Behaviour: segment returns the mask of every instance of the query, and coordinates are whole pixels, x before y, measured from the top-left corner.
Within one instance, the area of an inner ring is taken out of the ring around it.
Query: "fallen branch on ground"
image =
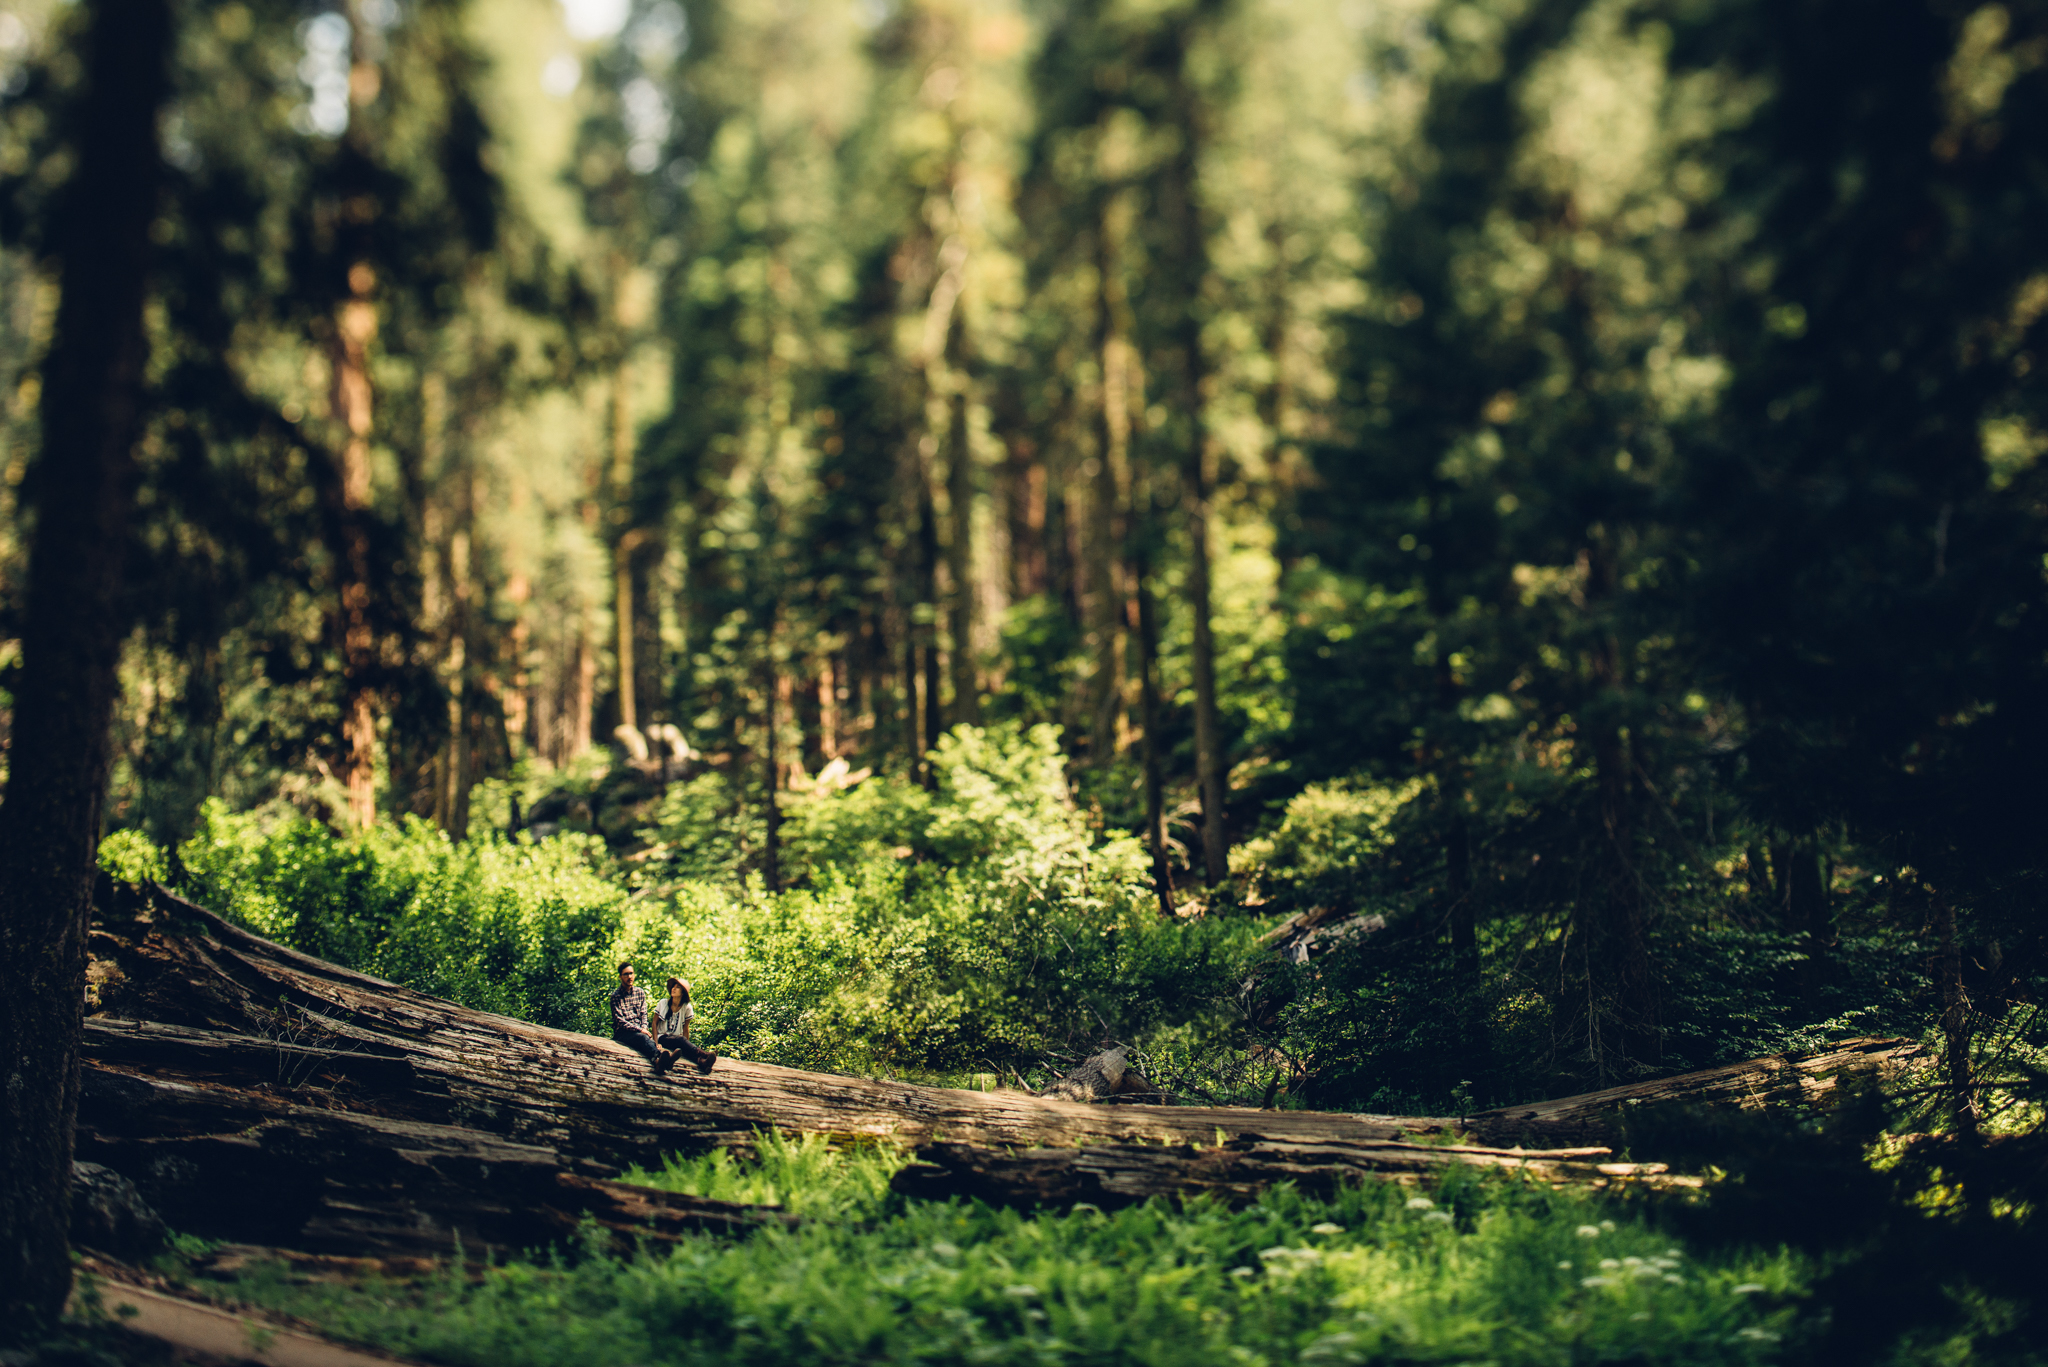
[[[915,1161],[898,1172],[891,1187],[902,1194],[924,1198],[962,1197],[1010,1207],[1069,1206],[1084,1202],[1106,1209],[1138,1203],[1155,1196],[1212,1196],[1237,1206],[1253,1201],[1279,1182],[1290,1182],[1305,1192],[1327,1196],[1341,1184],[1366,1179],[1416,1181],[1458,1166],[1509,1172],[1553,1185],[1626,1183],[1663,1188],[1699,1186],[1701,1179],[1670,1175],[1665,1165],[1594,1160],[1612,1157],[1608,1148],[1592,1147],[1527,1152],[1460,1145],[1426,1145],[1400,1142],[1299,1144],[1245,1136],[1218,1146],[1101,1145],[1059,1149],[1002,1150],[941,1141],[919,1147]]]

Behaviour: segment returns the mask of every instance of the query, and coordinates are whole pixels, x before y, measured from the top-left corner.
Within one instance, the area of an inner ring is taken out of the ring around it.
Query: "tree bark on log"
[[[94,1013],[86,1022],[78,1156],[129,1177],[177,1229],[245,1242],[378,1257],[529,1246],[568,1235],[584,1217],[615,1230],[671,1237],[685,1229],[739,1230],[786,1220],[781,1210],[695,1200],[614,1181],[630,1165],[657,1166],[665,1155],[749,1144],[764,1129],[931,1146],[903,1189],[1010,1200],[1143,1199],[1139,1193],[1212,1190],[1232,1200],[1286,1178],[1311,1188],[1370,1174],[1402,1176],[1455,1163],[1521,1169],[1549,1181],[1606,1181],[1622,1175],[1595,1163],[1618,1108],[1645,1098],[1756,1105],[1761,1099],[1822,1100],[1838,1075],[1910,1057],[1906,1041],[1863,1041],[1811,1059],[1774,1059],[1463,1119],[1078,1102],[824,1075],[724,1058],[710,1075],[653,1073],[638,1056],[611,1042],[469,1009],[272,944],[162,890],[112,890],[91,938]],[[1506,1143],[1573,1144],[1578,1152],[1529,1153],[1413,1141],[1498,1136]]]
[[[924,1145],[892,1181],[894,1191],[919,1198],[963,1197],[1018,1208],[1089,1203],[1105,1209],[1139,1203],[1152,1197],[1212,1196],[1234,1206],[1250,1203],[1279,1182],[1291,1182],[1304,1192],[1327,1196],[1342,1184],[1372,1179],[1412,1182],[1460,1166],[1515,1173],[1553,1185],[1629,1183],[1662,1187],[1700,1185],[1702,1179],[1670,1175],[1664,1164],[1593,1161],[1612,1156],[1605,1147],[1534,1151],[1403,1143],[1291,1143],[1247,1135],[1217,1146],[1123,1144],[1007,1151],[942,1141]]]
[[[387,1256],[431,1256],[533,1247],[570,1237],[585,1216],[618,1233],[664,1239],[696,1228],[732,1232],[792,1221],[780,1210],[693,1198],[580,1174],[552,1147],[511,1142],[471,1126],[434,1124],[286,1102],[232,1085],[172,1081],[112,1068],[88,1067],[81,1110],[79,1157],[130,1177],[154,1209],[178,1230],[207,1237],[314,1251]],[[374,1068],[354,1074],[358,1081],[391,1083],[399,1072]],[[215,1047],[217,1062],[233,1054]]]
[[[1750,1109],[1773,1106],[1819,1109],[1831,1105],[1841,1080],[1871,1074],[1881,1075],[1932,1061],[1926,1048],[1904,1037],[1863,1037],[1840,1042],[1821,1052],[1781,1054],[1565,1098],[1496,1109],[1467,1116],[1458,1121],[1459,1131],[1485,1144],[1615,1144],[1623,1140],[1626,1117],[1633,1108],[1651,1104],[1679,1104]]]

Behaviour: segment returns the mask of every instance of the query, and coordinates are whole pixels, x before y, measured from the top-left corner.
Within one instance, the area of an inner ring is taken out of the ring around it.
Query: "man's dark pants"
[[[653,1037],[649,1033],[614,1029],[613,1037],[616,1042],[626,1046],[641,1054],[651,1062],[657,1061],[661,1051]]]

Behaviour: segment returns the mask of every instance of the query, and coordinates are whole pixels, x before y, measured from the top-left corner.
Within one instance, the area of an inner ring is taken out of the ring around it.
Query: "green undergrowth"
[[[754,1163],[719,1157],[675,1161],[640,1180],[721,1199],[775,1199],[807,1217],[803,1226],[732,1239],[702,1235],[668,1248],[625,1248],[591,1231],[577,1250],[465,1272],[455,1267],[417,1283],[299,1284],[278,1267],[246,1273],[229,1294],[308,1319],[339,1336],[426,1360],[491,1367],[546,1364],[1096,1363],[1252,1366],[1266,1363],[1740,1364],[1773,1362],[1800,1335],[1807,1264],[1787,1252],[1692,1252],[1660,1228],[1650,1212],[1582,1193],[1455,1176],[1424,1193],[1377,1182],[1317,1201],[1283,1188],[1245,1211],[1206,1202],[1026,1214],[962,1202],[912,1202],[886,1193],[887,1174],[901,1159],[883,1150],[835,1150],[814,1142],[764,1142]]]
[[[772,1131],[758,1135],[749,1158],[736,1157],[731,1149],[720,1148],[699,1156],[669,1156],[659,1169],[630,1168],[623,1180],[686,1195],[737,1203],[780,1206],[808,1220],[869,1220],[877,1217],[888,1200],[889,1182],[910,1156],[901,1146],[884,1142],[840,1146],[819,1135],[788,1135]]]
[[[1252,917],[1163,920],[1134,839],[1096,830],[1067,794],[1055,731],[959,728],[933,751],[934,790],[885,775],[787,797],[785,886],[774,893],[704,853],[722,840],[719,814],[732,797],[715,773],[672,787],[643,860],[617,860],[594,835],[509,838],[486,829],[459,843],[415,818],[345,834],[285,806],[240,813],[210,802],[195,833],[170,852],[127,830],[102,845],[101,864],[118,879],[160,878],[237,923],[290,946],[473,1007],[603,1036],[618,962],[630,959],[650,989],[672,974],[693,982],[700,1040],[730,1056],[820,1071],[937,1082],[1048,1081],[1111,1036],[1159,1057],[1209,1095],[1254,1100],[1271,1088],[1282,1064],[1256,1061],[1238,993],[1265,923]]]

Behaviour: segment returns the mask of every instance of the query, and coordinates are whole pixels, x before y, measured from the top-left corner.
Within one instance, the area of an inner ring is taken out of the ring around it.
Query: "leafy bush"
[[[625,891],[597,871],[603,847],[591,837],[569,836],[535,844],[488,836],[456,845],[417,818],[347,839],[287,809],[237,814],[211,802],[196,835],[180,848],[188,895],[259,933],[304,951],[472,1006],[562,1028],[608,1033],[606,1002],[619,958],[638,957],[651,977],[679,961],[677,925],[656,906],[630,902]]]
[[[1391,828],[1401,810],[1423,793],[1425,785],[1417,778],[1398,785],[1311,784],[1287,802],[1281,822],[1270,834],[1244,843],[1232,852],[1233,871],[1253,875],[1266,895],[1298,898],[1321,884],[1353,877],[1394,844]]]

